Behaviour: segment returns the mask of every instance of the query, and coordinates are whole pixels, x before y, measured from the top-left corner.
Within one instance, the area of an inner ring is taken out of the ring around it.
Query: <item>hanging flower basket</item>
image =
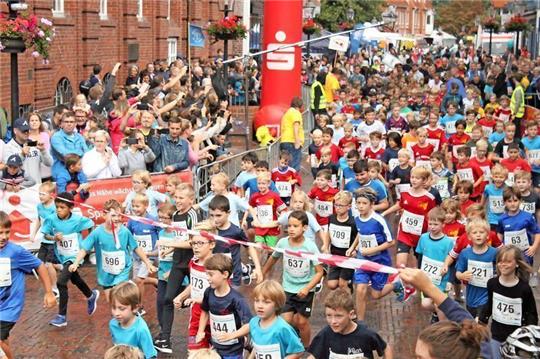
[[[217,40],[232,40],[241,39],[245,38],[247,34],[247,30],[245,26],[240,23],[240,19],[235,15],[231,15],[224,18],[220,20],[216,23],[211,24],[207,29],[208,34]]]
[[[498,32],[500,28],[500,18],[491,16],[483,20],[482,27],[486,30],[494,32]]]
[[[340,24],[339,27],[342,31],[345,31],[353,29],[354,25],[352,23],[345,21]]]
[[[36,15],[22,14],[13,19],[6,18],[5,15],[0,13],[0,51],[12,53],[21,53],[28,49],[32,49],[32,56],[37,58],[41,56],[44,60],[44,62],[48,62],[49,50],[53,39],[55,35],[55,31],[51,21],[45,18],[38,18]]]
[[[312,35],[316,33],[319,33],[322,27],[311,18],[306,20],[303,24],[302,29],[303,33],[307,35]]]
[[[516,32],[529,30],[530,26],[527,19],[524,17],[520,15],[514,15],[505,25],[505,30],[508,32]]]

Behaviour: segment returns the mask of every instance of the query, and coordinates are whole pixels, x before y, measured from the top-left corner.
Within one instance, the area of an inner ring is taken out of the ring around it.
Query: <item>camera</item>
[[[167,128],[158,128],[157,131],[160,134],[169,134],[169,129]]]
[[[149,108],[149,107],[148,103],[140,103],[138,104],[137,105],[137,110],[147,111]]]
[[[32,147],[36,147],[38,143],[38,141],[36,140],[28,140],[27,143],[28,146]]]
[[[126,142],[129,145],[134,145],[139,143],[138,139],[137,138],[133,138],[129,137]]]

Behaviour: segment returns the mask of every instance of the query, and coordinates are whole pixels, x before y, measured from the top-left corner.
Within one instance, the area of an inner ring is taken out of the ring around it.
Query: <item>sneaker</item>
[[[99,298],[100,294],[99,290],[95,289],[93,291],[92,289],[92,294],[90,298],[87,299],[87,311],[88,315],[90,315],[94,314],[97,308],[97,302]]]
[[[52,288],[52,291],[56,299],[59,300],[59,292],[58,288]]]
[[[153,339],[153,345],[155,346],[160,343],[165,342],[167,341],[163,339],[162,340],[160,336],[159,336]]]
[[[434,324],[438,322],[439,322],[439,318],[436,312],[432,312],[431,318],[430,320],[430,324]]]
[[[139,307],[141,308],[138,308],[136,315],[137,315],[141,317],[147,314],[147,313],[143,307]]]
[[[67,322],[66,317],[67,316],[58,314],[54,319],[49,322],[49,324],[54,326],[57,327],[63,327],[67,326]]]
[[[165,353],[170,354],[173,352],[172,349],[170,342],[170,340],[160,340],[160,342],[154,343],[154,348],[158,351],[162,353]]]
[[[529,284],[532,288],[536,288],[538,286],[539,282],[538,275],[535,273],[530,277]]]
[[[400,282],[402,281],[397,281],[395,282],[394,283],[394,291],[397,295],[397,300],[401,302],[405,302],[409,300],[411,296],[415,294],[416,290],[414,287],[406,287]]]
[[[320,293],[322,291],[323,287],[324,276],[319,283],[315,286],[315,293]]]

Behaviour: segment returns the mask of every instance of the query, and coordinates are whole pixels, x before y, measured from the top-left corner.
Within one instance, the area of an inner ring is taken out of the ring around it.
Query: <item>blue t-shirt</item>
[[[494,276],[497,250],[489,245],[488,248],[484,253],[478,254],[474,252],[472,247],[466,247],[460,254],[456,266],[456,271],[463,273],[469,270],[473,273],[473,279],[468,283],[466,293],[466,302],[469,307],[477,308],[487,303],[488,301],[487,281]]]
[[[233,332],[240,329],[241,327],[249,322],[252,316],[249,306],[243,296],[233,288],[230,288],[230,292],[226,295],[222,297],[216,296],[214,288],[207,288],[204,293],[201,309],[209,314],[210,319],[211,337],[212,345],[218,352],[222,356],[242,355],[244,348],[244,339],[243,337],[226,342],[219,342],[215,339],[215,335],[221,332]]]
[[[305,212],[308,218],[308,227],[304,234],[304,238],[315,241],[316,239],[316,234],[322,230],[321,225],[317,221],[314,215],[310,212]],[[287,211],[281,213],[278,218],[278,223],[285,229],[288,225],[288,221],[289,217],[292,212],[291,211]]]
[[[536,221],[532,214],[521,210],[515,215],[510,215],[506,212],[500,216],[498,224],[497,232],[503,235],[503,245],[515,245],[523,250],[527,250],[528,248],[533,242],[535,234],[540,233],[540,230]]]
[[[112,337],[112,341],[114,345],[123,344],[138,348],[143,352],[145,359],[157,357],[157,352],[154,347],[151,334],[147,324],[142,317],[136,315],[134,323],[130,327],[126,328],[121,327],[119,323],[116,319],[112,318],[109,323],[109,329]]]
[[[164,256],[160,255],[158,256],[159,260],[158,269],[158,279],[160,280],[167,281],[168,277],[166,279],[165,275],[172,269],[173,259],[173,251],[168,255]],[[163,229],[159,232],[159,240],[168,240],[173,241],[175,238],[175,232],[173,231],[169,232]],[[167,249],[164,245],[159,248],[160,254],[162,250]]]
[[[359,248],[373,248],[388,242],[392,242],[392,234],[384,218],[379,213],[374,212],[367,218],[355,217],[355,221],[359,237]],[[359,249],[357,252],[357,258],[364,259],[385,265],[391,266],[391,259],[387,249],[372,256],[362,256],[362,255]]]
[[[57,233],[62,233],[63,237],[62,241],[55,241],[55,252],[59,262],[63,264],[69,261],[73,262],[77,256],[79,250],[82,246],[82,236],[80,232],[94,227],[94,223],[91,219],[72,213],[67,219],[60,219],[55,212],[55,214],[47,217],[41,229],[42,233],[53,236]]]
[[[221,241],[215,241],[215,247],[212,253],[223,253],[231,257],[233,264],[233,271],[231,280],[234,285],[240,286],[242,282],[242,273],[241,250],[241,246],[238,244],[231,244]],[[248,242],[244,231],[234,224],[230,222],[230,227],[225,230],[218,229],[218,235],[227,238],[229,238],[245,242]]]
[[[53,201],[52,204],[48,206],[45,206],[41,203],[39,203],[37,207],[38,216],[40,219],[42,227],[47,217],[54,215],[56,212],[56,207]],[[55,241],[52,240],[48,240],[43,237],[41,241],[43,243],[50,244],[54,244]]]
[[[454,246],[454,241],[449,237],[445,235],[438,239],[432,239],[429,232],[421,235],[416,248],[416,252],[422,255],[421,270],[424,271],[436,286],[443,291],[445,291],[448,278],[448,273],[441,277],[441,271],[444,261]]]
[[[499,132],[494,132],[489,136],[488,141],[490,145],[494,146],[499,142],[505,137],[505,133],[504,132],[498,133]]]
[[[497,188],[494,184],[490,183],[485,187],[484,191],[484,195],[486,203],[487,211],[487,218],[490,224],[497,225],[499,219],[504,212],[505,209],[503,197],[504,185],[500,188]]]
[[[520,140],[527,151],[535,151],[540,150],[540,136],[536,136],[535,138],[531,139],[528,137],[524,137]],[[533,173],[534,172],[540,172],[540,166],[531,164]]]
[[[104,224],[94,230],[82,243],[82,248],[88,252],[95,248],[96,256],[97,280],[99,285],[108,287],[117,285],[121,283],[129,280],[132,263],[132,259],[131,255],[138,245],[130,231],[126,227],[122,226],[117,230],[117,239],[119,243],[119,248],[117,248],[113,234],[105,230]]]
[[[455,113],[455,114],[451,116],[448,114],[445,115],[441,118],[440,123],[445,129],[445,131],[447,135],[447,137],[452,134],[456,133],[455,127],[455,123],[459,120],[460,120],[464,119],[463,115],[459,114],[460,113]]]
[[[145,223],[129,219],[127,223],[127,229],[132,233],[134,238],[137,242],[138,246],[142,248],[146,253],[152,252],[155,248],[156,243],[158,239],[161,228]],[[145,218],[152,220],[157,221],[157,218],[146,213]],[[134,253],[133,255],[136,260],[140,260],[139,256]]]
[[[42,263],[39,259],[22,247],[8,241],[3,248],[0,248],[0,322],[18,322],[23,309],[25,298],[25,274],[29,274],[34,269],[38,268]]]
[[[386,189],[384,185],[381,181],[377,180],[370,180],[367,184],[362,184],[356,180],[352,180],[346,184],[344,190],[353,193],[359,189],[364,188],[372,188],[377,194],[377,203],[379,203],[388,197]]]
[[[346,167],[342,169],[342,177],[344,180],[345,186],[350,182],[355,180],[355,178],[356,174],[355,174],[354,170],[347,165]]]
[[[281,316],[277,316],[274,322],[267,328],[260,327],[260,318],[256,316],[249,321],[250,331],[250,336],[252,340],[255,353],[255,358],[284,358],[289,355],[304,352],[304,347],[297,333]]]
[[[158,214],[157,209],[160,203],[166,202],[168,198],[165,194],[154,190],[149,188],[143,193],[147,196],[149,203],[147,210],[149,214],[157,218]],[[130,214],[132,210],[132,201],[137,192],[131,190],[127,195],[123,203],[124,208],[125,206],[126,213]]]

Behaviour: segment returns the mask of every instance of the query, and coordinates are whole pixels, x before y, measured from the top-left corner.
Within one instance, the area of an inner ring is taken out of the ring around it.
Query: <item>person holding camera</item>
[[[145,138],[140,130],[133,129],[127,138],[122,139],[121,146],[118,156],[118,163],[123,175],[130,175],[137,170],[147,170],[147,165],[152,163],[156,158],[155,154],[149,146],[145,142]]]
[[[5,145],[3,153],[3,162],[5,163],[10,156],[17,155],[21,158],[24,172],[37,183],[41,183],[41,164],[49,167],[52,166],[53,161],[51,156],[47,150],[44,143],[40,140],[29,140],[29,133],[30,127],[28,122],[26,119],[18,118],[13,125],[13,138]]]
[[[179,117],[174,117],[169,119],[168,134],[161,134],[150,136],[149,145],[156,156],[156,159],[154,163],[154,172],[175,173],[189,168],[189,149],[190,145],[188,141],[180,136],[183,134],[182,123],[182,119]]]
[[[94,136],[94,147],[83,155],[82,160],[82,169],[88,180],[97,179],[106,179],[119,177],[122,173],[118,163],[118,159],[117,157],[109,146],[109,136],[106,131],[98,130]]]

